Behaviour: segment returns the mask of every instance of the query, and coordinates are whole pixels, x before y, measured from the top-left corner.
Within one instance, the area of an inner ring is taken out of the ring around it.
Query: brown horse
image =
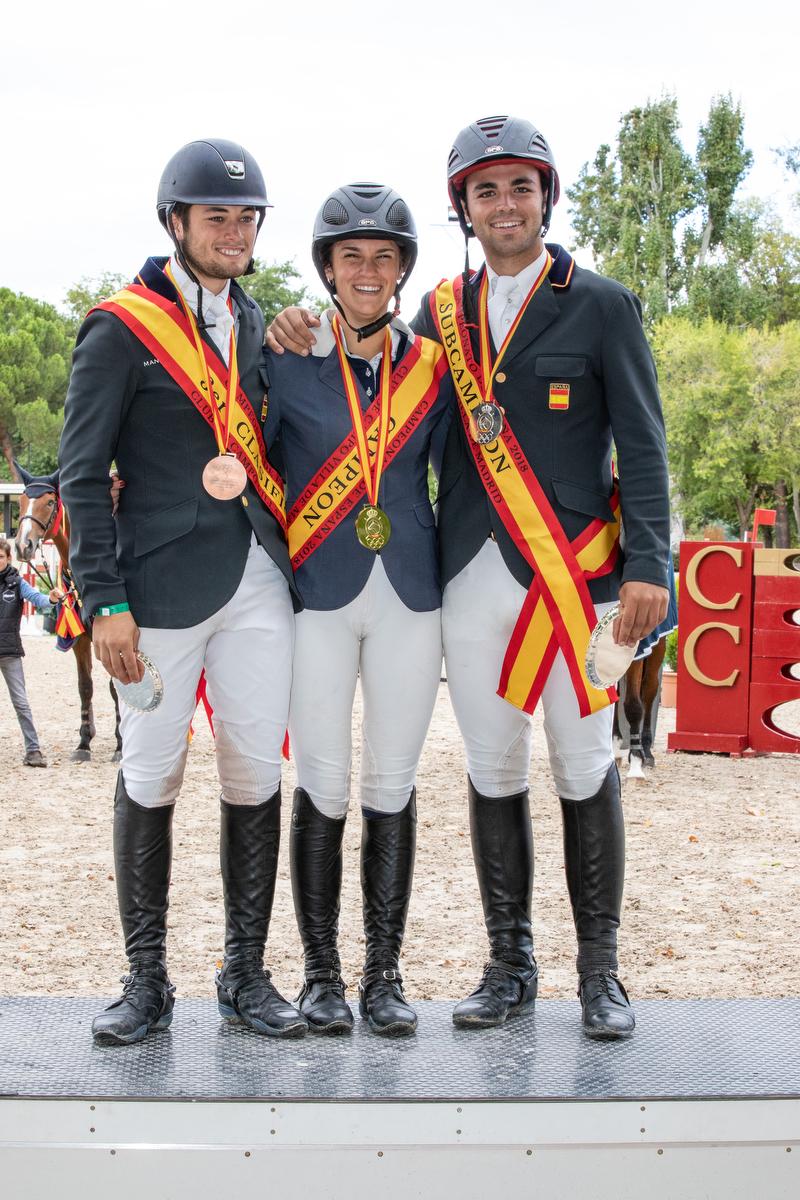
[[[619,718],[619,705],[622,705],[629,731],[628,778],[644,778],[644,768],[654,768],[655,762],[652,751],[653,735],[652,719],[654,706],[660,687],[660,672],[666,649],[666,638],[662,636],[653,644],[650,654],[633,662],[624,676],[620,689],[620,699],[615,706],[613,731],[615,747],[621,751],[623,741]]]
[[[35,477],[15,463],[15,467],[25,490],[20,497],[20,515],[15,542],[18,559],[32,564],[39,544],[51,537],[63,566],[69,567],[69,527],[67,515],[60,503],[58,488],[58,471],[49,476]],[[78,745],[71,755],[72,761],[88,761],[91,757],[91,741],[96,732],[93,713],[92,649],[89,631],[77,636],[72,647],[75,655],[81,711],[81,721]],[[118,699],[113,683],[109,681],[116,717],[115,730],[116,748],[112,761],[119,761],[121,754],[121,742]]]

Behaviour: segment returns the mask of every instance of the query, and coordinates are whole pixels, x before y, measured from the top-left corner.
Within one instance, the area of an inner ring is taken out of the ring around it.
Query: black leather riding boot
[[[305,980],[297,1001],[300,1011],[307,1020],[311,1031],[330,1034],[348,1031],[353,1027],[353,1015],[344,997],[345,986],[340,973],[341,967],[337,944],[342,874],[342,845],[346,818],[329,818],[317,809],[305,790],[296,788],[294,794],[290,842],[290,864],[295,911],[305,957]]]
[[[481,896],[491,956],[479,985],[471,995],[455,1006],[452,1019],[458,1027],[483,1028],[501,1025],[510,1016],[523,1014],[533,1006],[538,989],[538,970],[533,954],[531,903],[533,879],[533,842],[527,789],[512,796],[493,798],[483,797],[468,779],[470,827],[473,854]]]
[[[131,800],[126,791],[123,776],[119,771],[114,802],[114,854],[118,902],[130,972],[123,980],[125,986],[121,997],[95,1018],[91,1031],[99,1044],[129,1044],[143,1039],[150,1030],[167,1028],[172,1019],[174,989],[170,984],[166,969],[167,914],[171,864],[171,831],[174,805],[145,808]]]
[[[577,965],[584,1031],[591,1037],[616,1038],[630,1036],[635,1026],[635,1020],[625,989],[617,977],[617,931],[619,927],[625,868],[625,838],[619,776],[615,763],[611,764],[601,787],[593,797],[579,801],[561,799],[563,822],[565,869],[578,943]]]
[[[275,889],[280,839],[280,793],[279,789],[270,799],[258,805],[232,805],[221,799],[220,858],[226,919],[224,963],[216,978],[219,1012],[228,1020],[238,1019],[257,1032],[273,1036],[298,1037],[306,1033],[307,1021],[275,989],[269,973],[262,965]]]
[[[374,1032],[391,1036],[400,1036],[414,1033],[418,1016],[404,998],[399,961],[412,885],[416,839],[416,789],[413,789],[406,805],[400,812],[385,817],[364,813],[361,854],[361,875],[366,952],[365,969],[359,985],[360,1012]]]

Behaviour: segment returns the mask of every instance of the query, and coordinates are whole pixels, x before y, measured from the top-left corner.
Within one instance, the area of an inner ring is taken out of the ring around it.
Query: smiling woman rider
[[[298,772],[291,829],[291,865],[295,907],[305,953],[305,979],[298,1003],[314,1032],[342,1032],[352,1027],[337,947],[344,823],[349,800],[352,706],[359,674],[363,697],[363,742],[360,796],[363,818],[361,861],[366,960],[359,988],[361,1014],[377,1034],[412,1034],[418,1018],[403,996],[399,959],[413,875],[416,820],[416,769],[433,708],[441,667],[440,591],[435,524],[427,488],[431,435],[442,431],[452,392],[442,347],[413,333],[398,318],[400,291],[418,255],[416,233],[409,207],[393,189],[377,184],[353,184],[338,189],[325,200],[315,221],[312,249],[315,264],[336,308],[324,313],[311,357],[264,352],[269,385],[265,440],[277,446],[286,473],[289,551],[305,610],[298,615],[289,726]]]

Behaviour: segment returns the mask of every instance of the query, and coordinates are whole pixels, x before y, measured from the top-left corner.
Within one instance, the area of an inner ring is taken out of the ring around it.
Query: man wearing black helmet
[[[161,178],[157,206],[159,219],[175,244],[172,258],[149,258],[133,283],[90,312],[79,333],[66,405],[61,451],[61,488],[72,526],[71,563],[81,586],[84,610],[92,615],[95,654],[120,685],[142,680],[148,658],[163,682],[163,698],[155,714],[122,705],[123,756],[114,802],[114,848],[119,906],[130,970],[122,996],[94,1020],[93,1033],[100,1044],[128,1044],[171,1023],[174,991],[166,969],[166,928],[174,804],[182,784],[192,715],[204,680],[214,719],[221,798],[221,864],[226,917],[224,964],[216,979],[220,1013],[265,1034],[292,1037],[305,1033],[306,1020],[278,994],[262,964],[276,878],[280,825],[280,751],[287,723],[295,589],[286,549],[283,484],[267,460],[260,429],[264,386],[261,367],[262,313],[234,281],[248,270],[267,199],[262,175],[254,159],[237,143],[210,139],[187,144],[172,157]],[[108,470],[113,461],[125,483],[115,519],[108,498]]]
[[[345,998],[337,941],[344,827],[349,803],[353,698],[360,678],[363,702],[360,798],[362,815],[361,872],[366,953],[359,989],[360,1013],[375,1034],[395,1036],[413,1034],[418,1018],[403,994],[400,957],[412,881],[416,838],[416,772],[441,674],[441,604],[434,517],[428,494],[427,473],[432,433],[450,410],[452,391],[442,346],[415,335],[397,316],[399,293],[417,261],[417,234],[409,208],[394,190],[381,184],[359,183],[338,188],[323,202],[314,224],[311,256],[335,307],[324,313],[311,357],[265,355],[270,381],[266,444],[279,437],[286,478],[289,550],[304,608],[297,619],[289,729],[298,769],[290,839],[294,902],[305,953],[305,978],[298,1004],[312,1031],[327,1034],[347,1032],[354,1022]]]
[[[478,988],[453,1011],[457,1026],[491,1027],[532,1008],[538,983],[531,924],[533,857],[528,795],[531,744],[530,713],[541,698],[550,760],[563,814],[565,865],[578,942],[577,964],[584,1030],[592,1037],[617,1038],[631,1035],[635,1018],[617,973],[617,939],[624,872],[624,833],[618,776],[611,749],[611,699],[588,681],[584,661],[591,628],[619,597],[616,641],[632,646],[666,615],[669,520],[665,438],[653,362],[642,330],[638,300],[622,286],[578,267],[564,248],[543,241],[560,188],[555,163],[546,139],[527,121],[503,116],[481,119],[460,132],[448,158],[448,191],[466,239],[478,236],[487,266],[427,295],[412,327],[445,345],[459,403],[448,433],[440,475],[438,524],[443,588],[443,634],[449,689],[467,752],[470,831],[492,955]],[[304,349],[303,322],[296,317],[282,330],[288,346]],[[616,448],[620,487],[612,476],[612,441]],[[624,551],[619,546],[620,508],[624,522]]]

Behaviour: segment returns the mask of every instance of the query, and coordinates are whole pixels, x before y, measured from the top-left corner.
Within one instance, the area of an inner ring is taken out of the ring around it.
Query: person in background
[[[0,542],[0,671],[4,677],[23,736],[25,749],[23,762],[26,766],[44,768],[48,765],[42,752],[27,695],[22,660],[25,654],[20,633],[24,602],[28,602],[41,612],[49,612],[54,604],[63,599],[62,594],[56,587],[51,590],[48,598],[24,580],[11,562],[11,543],[3,538]]]

